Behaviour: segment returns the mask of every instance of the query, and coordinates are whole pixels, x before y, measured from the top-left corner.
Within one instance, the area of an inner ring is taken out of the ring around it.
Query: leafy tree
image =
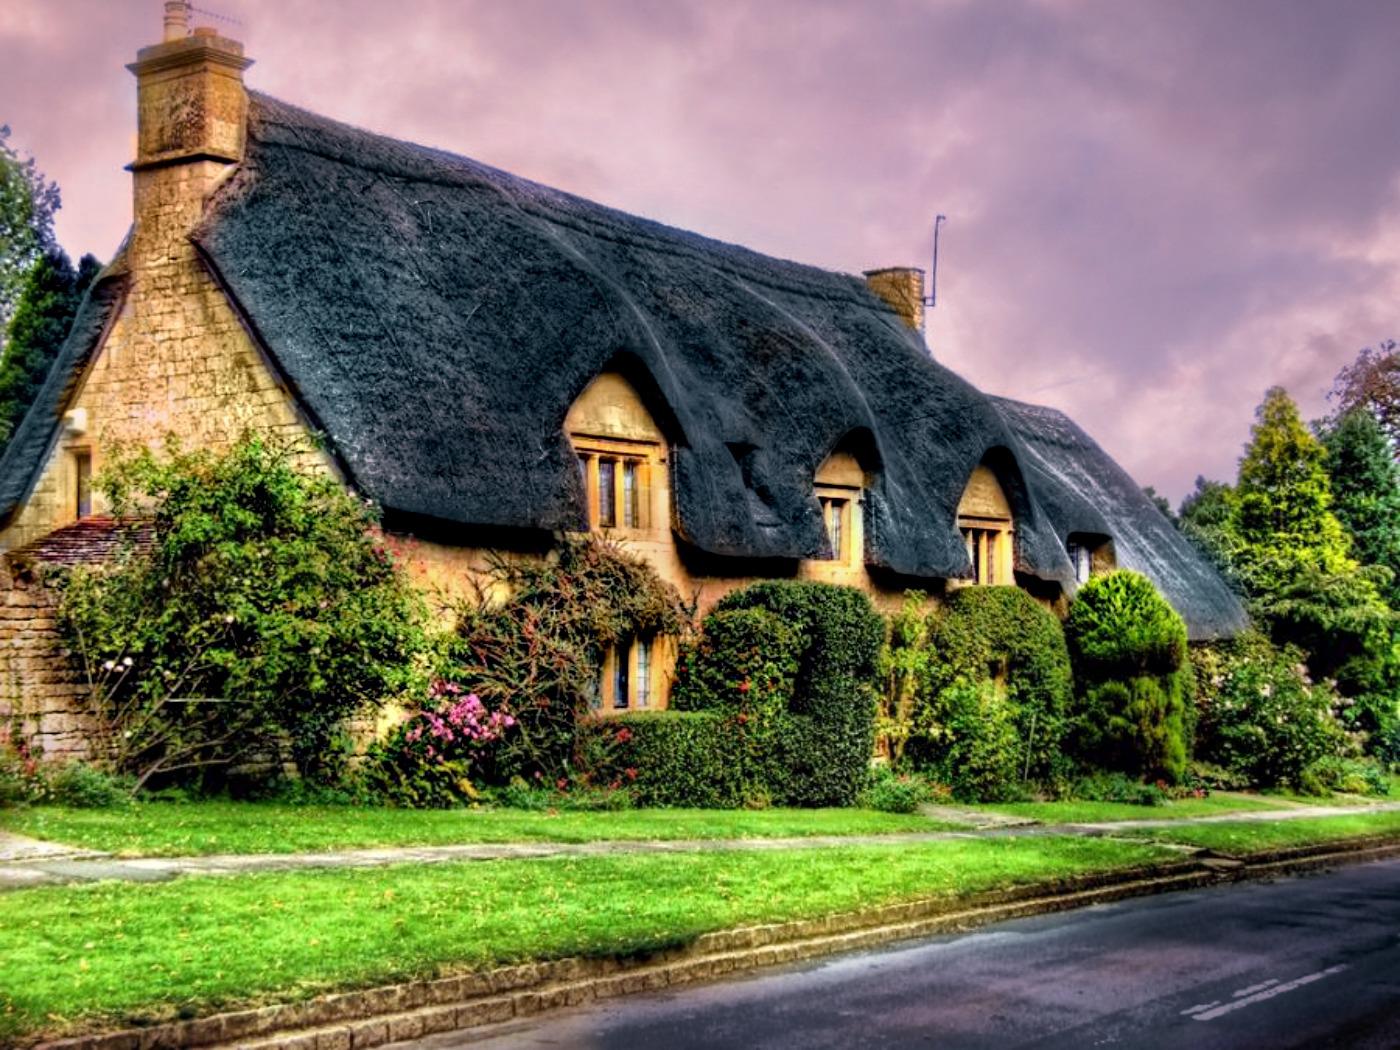
[[[1392,578],[1383,590],[1391,608],[1400,608],[1400,467],[1393,457],[1391,445],[1377,418],[1364,410],[1354,409],[1343,415],[1324,431],[1323,441],[1328,453],[1328,466],[1334,499],[1333,510],[1352,537],[1354,555],[1365,564],[1390,569]]]
[[[61,205],[59,189],[39,171],[33,158],[22,158],[9,142],[10,130],[9,125],[0,125],[0,343],[3,339],[17,305],[27,274],[42,255],[54,247],[53,214]]]
[[[1143,493],[1164,516],[1175,525],[1179,525],[1178,519],[1172,508],[1169,500],[1164,496],[1157,493],[1154,486],[1147,486],[1142,489]]]
[[[1180,507],[1178,523],[1184,534],[1205,553],[1229,580],[1236,581],[1239,572],[1237,563],[1242,542],[1237,529],[1238,502],[1234,488],[1227,483],[1212,481],[1198,475],[1193,493],[1185,497]]]
[[[41,256],[28,273],[0,355],[0,449],[8,441],[45,380],[71,325],[82,296],[100,269],[98,261],[91,255],[84,256],[76,273],[62,249],[52,249]]]
[[[1375,347],[1363,348],[1353,362],[1338,372],[1328,396],[1337,405],[1336,414],[1339,418],[1356,409],[1363,409],[1374,416],[1392,443],[1392,451],[1400,450],[1400,349],[1395,340],[1384,340]]]
[[[1282,387],[1270,388],[1257,411],[1251,439],[1240,465],[1235,519],[1242,546],[1239,564],[1248,590],[1254,594],[1274,592],[1307,568],[1327,573],[1345,572],[1354,567],[1349,555],[1349,540],[1340,522],[1331,511],[1332,497],[1325,449],[1303,423],[1294,402]]]
[[[172,445],[163,459],[147,451],[117,460],[100,481],[117,514],[151,519],[150,545],[138,544],[113,563],[73,569],[64,584],[58,618],[72,650],[88,670],[99,757],[140,782],[190,780],[258,756],[274,758],[285,744],[303,775],[324,779],[337,774],[345,719],[399,693],[410,683],[422,640],[422,603],[376,535],[373,512],[332,477],[299,472],[291,451],[258,438],[247,438],[226,453],[186,452]]]

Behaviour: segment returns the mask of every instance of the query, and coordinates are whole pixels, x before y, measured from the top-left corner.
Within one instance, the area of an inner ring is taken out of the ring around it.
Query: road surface
[[[626,998],[472,1033],[449,1033],[414,1042],[416,1050],[463,1047],[522,1050],[684,1050],[722,1047],[854,1050],[858,1048],[1135,1048],[1400,1048],[1400,861],[1386,861],[1309,876],[1165,895],[1007,923],[968,935],[943,937],[669,992]]]

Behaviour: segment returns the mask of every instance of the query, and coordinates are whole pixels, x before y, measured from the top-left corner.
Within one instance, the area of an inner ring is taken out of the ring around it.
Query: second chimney
[[[924,332],[924,286],[925,270],[913,267],[892,267],[867,271],[863,274],[870,289],[890,306],[910,328],[920,333]]]

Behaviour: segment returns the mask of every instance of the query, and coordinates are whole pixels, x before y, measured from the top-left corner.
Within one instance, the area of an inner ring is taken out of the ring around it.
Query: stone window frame
[[[658,466],[664,462],[665,450],[660,443],[633,439],[603,438],[573,433],[571,443],[579,463],[587,507],[588,531],[610,533],[644,533],[652,531],[655,513],[653,481]],[[603,478],[611,470],[610,509],[603,499]]]

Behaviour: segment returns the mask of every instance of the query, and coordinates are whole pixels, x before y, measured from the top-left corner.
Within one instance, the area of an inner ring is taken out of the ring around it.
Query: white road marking
[[[1232,993],[1232,998],[1239,998],[1253,994],[1271,986],[1280,983],[1278,978],[1267,980]]]
[[[1194,1019],[1200,1021],[1212,1020],[1254,1003],[1261,1002],[1346,970],[1348,966],[1342,963],[1282,984],[1275,983],[1261,991],[1194,1015]]]
[[[1183,1015],[1188,1016],[1211,1008],[1219,1005],[1220,1000],[1215,1000],[1208,1003],[1198,1004],[1192,1006],[1180,1012]]]

